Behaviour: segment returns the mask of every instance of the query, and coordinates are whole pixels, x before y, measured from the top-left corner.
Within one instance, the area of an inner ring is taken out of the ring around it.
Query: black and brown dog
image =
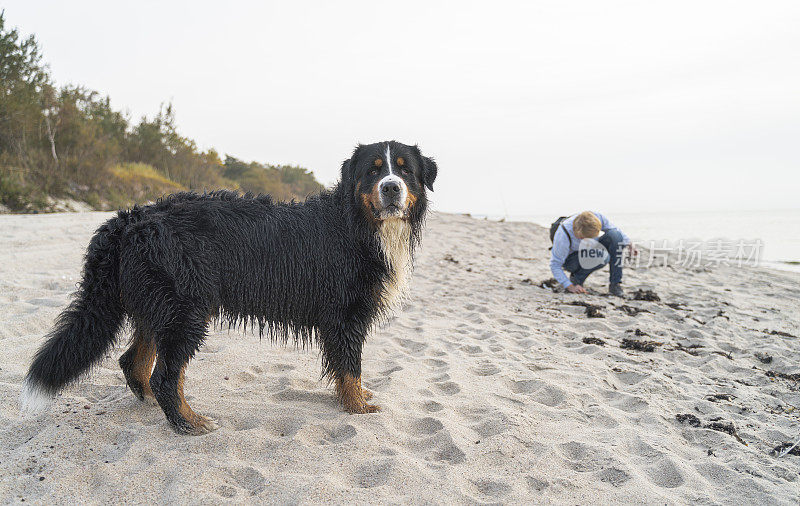
[[[391,141],[359,146],[341,168],[341,180],[333,189],[308,198],[304,203],[276,203],[268,196],[240,195],[225,190],[208,194],[181,193],[164,198],[155,204],[123,211],[100,227],[89,244],[79,290],[34,359],[25,380],[21,398],[24,410],[40,411],[61,388],[83,375],[110,350],[127,317],[133,328],[132,344],[119,360],[130,388],[140,400],[153,395],[176,432],[201,435],[218,427],[214,421],[193,412],[184,399],[183,386],[185,366],[205,340],[210,320],[218,318],[232,325],[257,326],[262,333],[279,342],[291,339],[321,345],[324,376],[333,381],[344,409],[352,413],[370,413],[380,408],[367,402],[373,395],[361,386],[361,348],[370,329],[398,304],[407,288],[427,204],[425,187],[431,190],[438,169],[433,159],[423,156],[417,147]]]

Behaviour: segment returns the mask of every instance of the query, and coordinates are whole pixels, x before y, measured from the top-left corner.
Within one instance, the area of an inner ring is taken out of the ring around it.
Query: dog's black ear
[[[422,180],[424,184],[429,190],[433,191],[433,183],[437,176],[438,168],[433,158],[424,156],[423,157],[417,145],[414,146],[415,151],[421,162],[422,172]]]
[[[341,169],[341,176],[342,180],[349,180],[353,179],[353,171],[357,164],[357,160],[360,154],[363,147],[363,144],[358,144],[353,153],[351,157],[343,162]]]
[[[423,157],[424,162],[423,167],[423,173],[424,175],[423,180],[426,186],[429,190],[433,191],[433,183],[437,176],[438,168],[433,158],[429,157]]]

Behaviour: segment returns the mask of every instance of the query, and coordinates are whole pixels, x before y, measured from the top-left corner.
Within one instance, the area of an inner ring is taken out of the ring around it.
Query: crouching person
[[[638,253],[627,236],[600,213],[586,211],[569,217],[560,218],[551,226],[551,238],[553,242],[550,264],[551,270],[556,280],[570,293],[586,293],[583,284],[590,274],[608,264],[610,268],[609,294],[623,297],[622,280],[622,250],[627,246],[632,256]],[[597,238],[595,243],[581,240]],[[565,270],[571,273],[569,277],[565,274]],[[598,248],[596,243],[606,249]],[[605,233],[598,238],[601,232]]]

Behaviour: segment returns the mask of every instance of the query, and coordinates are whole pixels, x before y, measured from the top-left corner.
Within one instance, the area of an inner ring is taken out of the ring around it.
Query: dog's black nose
[[[394,181],[386,181],[381,186],[381,191],[388,196],[392,197],[397,195],[401,192],[401,188],[398,182]]]

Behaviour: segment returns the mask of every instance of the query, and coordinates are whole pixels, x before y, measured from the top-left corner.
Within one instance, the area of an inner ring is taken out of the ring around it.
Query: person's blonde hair
[[[595,238],[601,233],[601,222],[596,215],[588,211],[584,211],[576,217],[573,223],[573,229],[575,233],[583,238]]]

